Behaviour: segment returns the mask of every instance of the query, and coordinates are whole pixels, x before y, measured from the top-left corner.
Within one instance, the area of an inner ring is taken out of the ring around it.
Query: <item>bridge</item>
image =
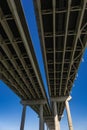
[[[20,0],[1,0],[0,3],[0,77],[13,91],[15,93],[19,96],[21,100],[21,104],[23,105],[23,109],[21,121],[20,130],[24,130],[25,117],[26,113],[26,107],[29,106],[39,115],[40,121],[39,129],[44,130],[44,122],[45,122],[49,130],[60,130],[60,121],[63,114],[65,108],[66,108],[69,126],[69,130],[73,130],[73,126],[69,104],[70,98],[71,100],[70,92],[72,88],[74,80],[76,76],[81,59],[87,44],[87,30],[86,32],[87,26],[87,0],[70,0],[66,1],[62,0],[33,0],[34,7],[39,36],[42,54],[43,55],[44,65],[46,76],[48,86],[49,96],[51,98],[48,98],[42,78],[39,67],[34,50],[29,31],[27,25],[22,6]]]

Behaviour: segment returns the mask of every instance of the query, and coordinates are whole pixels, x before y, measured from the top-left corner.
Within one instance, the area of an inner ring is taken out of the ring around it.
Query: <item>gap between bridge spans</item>
[[[27,22],[29,32],[30,32],[31,39],[33,44],[34,49],[38,63],[39,67],[43,82],[47,96],[49,102],[50,104],[50,99],[48,89],[46,77],[44,66],[42,55],[40,44],[39,36],[36,22],[35,13],[34,9],[33,0],[29,0],[29,4],[23,0],[21,2],[21,3],[24,10],[25,17]]]

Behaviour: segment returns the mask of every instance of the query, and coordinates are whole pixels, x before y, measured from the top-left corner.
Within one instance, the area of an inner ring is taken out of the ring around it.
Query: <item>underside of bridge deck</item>
[[[58,101],[55,99],[61,96],[63,97],[69,95],[73,85],[74,80],[77,75],[78,68],[82,58],[83,53],[86,47],[87,37],[87,1],[85,0],[33,0],[35,12],[37,23],[41,47],[43,55],[45,70],[48,84],[50,99],[54,99],[54,101]],[[62,102],[57,102],[57,107],[58,115],[63,115],[63,113],[65,106],[65,101],[60,101]],[[61,116],[59,116],[59,121],[61,118]],[[53,100],[52,103],[53,105]]]
[[[40,117],[40,130],[43,130],[43,120],[45,121],[49,129],[50,130],[60,130],[59,122],[61,119],[65,106],[66,106],[69,125],[69,130],[73,130],[71,117],[69,107],[68,101],[68,97],[72,88],[74,80],[77,75],[78,68],[82,58],[83,53],[86,47],[87,37],[87,0],[33,0],[34,7],[38,30],[40,41],[41,48],[43,56],[45,70],[50,98],[49,101],[47,96],[42,78],[34,50],[30,36],[25,18],[21,4],[21,0],[0,0],[0,78],[21,98],[21,102],[24,106],[23,109],[21,126],[20,130],[24,130],[24,122],[25,118],[26,106],[30,106]]]
[[[46,93],[45,91],[43,82],[41,76],[36,58],[30,36],[26,22],[22,7],[20,1],[12,0],[14,1],[8,0],[1,0],[0,3],[0,77],[22,100],[29,100],[29,101],[33,100],[37,101],[41,100],[45,100],[46,102],[43,108],[44,116],[49,115],[49,117],[51,113],[47,99]],[[32,105],[30,105],[39,115],[39,105],[40,103]]]

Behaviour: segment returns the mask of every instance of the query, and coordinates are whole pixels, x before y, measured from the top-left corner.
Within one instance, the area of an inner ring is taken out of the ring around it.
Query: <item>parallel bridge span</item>
[[[66,106],[67,114],[68,118],[69,130],[73,130],[72,121],[68,101],[72,98],[69,96],[80,62],[83,54],[86,47],[87,37],[87,0],[65,0],[67,1],[61,0],[33,0],[34,7],[38,30],[40,41],[44,62],[46,76],[47,80],[50,99],[48,100],[43,81],[40,72],[38,64],[28,29],[23,11],[20,0],[1,0],[0,3],[0,78],[21,98],[21,102],[23,105],[23,110],[20,130],[24,130],[25,115],[26,111],[26,106],[30,106],[40,117],[40,130],[44,130],[44,123],[45,121],[49,130],[60,130],[60,122],[63,112]]]

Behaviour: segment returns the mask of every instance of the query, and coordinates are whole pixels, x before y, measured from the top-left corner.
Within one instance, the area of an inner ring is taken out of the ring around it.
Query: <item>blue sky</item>
[[[87,50],[86,48],[83,58],[83,62],[81,62],[78,72],[78,76],[74,83],[71,94],[72,98],[72,99],[70,102],[70,106],[73,122],[74,130],[87,130]],[[6,86],[1,80],[0,82],[0,130],[19,130],[20,128],[21,116],[22,110],[22,106],[20,103],[20,98],[19,98],[10,90],[8,86]],[[38,36],[36,23],[35,20],[33,7],[32,0],[22,0],[22,4],[24,8],[25,15],[27,20],[27,22],[32,39],[32,40],[36,54],[39,63],[40,69],[44,83],[46,90],[47,94],[48,93],[46,81],[44,70],[42,57],[40,49],[39,40]],[[25,126],[25,130],[38,130],[39,128],[39,119],[37,114],[29,107],[27,107],[26,121]],[[64,116],[61,121],[61,130],[68,130],[68,126],[66,114],[66,111],[64,111]],[[40,51],[37,51],[38,50]]]

